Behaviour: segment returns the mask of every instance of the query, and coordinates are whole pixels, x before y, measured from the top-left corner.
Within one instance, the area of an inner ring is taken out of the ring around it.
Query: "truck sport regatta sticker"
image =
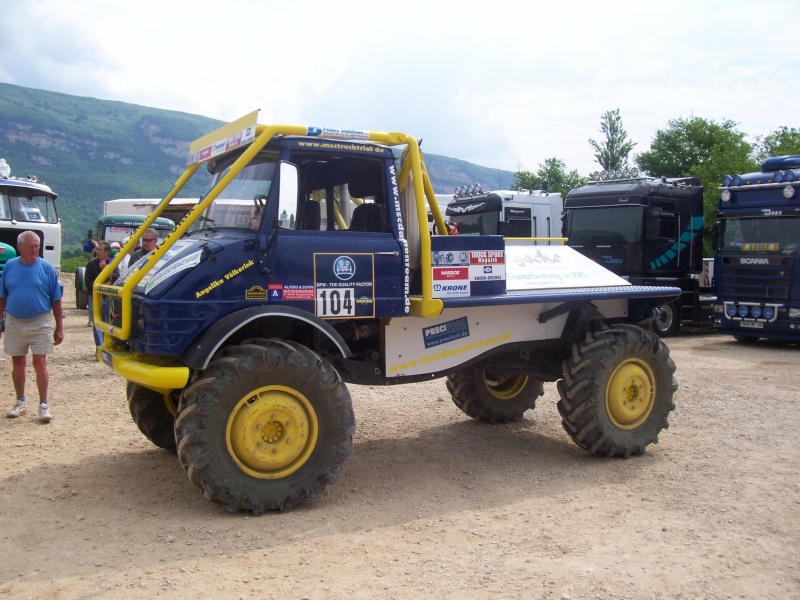
[[[322,318],[355,317],[374,317],[375,312],[374,289],[374,254],[342,254],[314,253],[314,261],[315,314]]]

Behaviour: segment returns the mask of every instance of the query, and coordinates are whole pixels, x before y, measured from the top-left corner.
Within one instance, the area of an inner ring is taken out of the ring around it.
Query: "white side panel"
[[[407,317],[391,320],[385,331],[387,377],[416,375],[456,369],[463,363],[503,344],[526,341],[560,338],[567,316],[562,315],[543,324],[538,322],[538,315],[556,304],[534,304],[475,307],[444,310],[440,316],[434,319]]]
[[[528,242],[518,242],[506,239],[506,283],[508,291],[521,290],[536,290],[566,288],[583,288],[613,286],[626,286],[630,283],[568,246],[547,246],[533,245]]]

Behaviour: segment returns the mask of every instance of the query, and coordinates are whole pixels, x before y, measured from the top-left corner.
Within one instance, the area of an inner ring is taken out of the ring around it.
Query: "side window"
[[[666,239],[675,239],[677,236],[677,221],[675,215],[664,213],[659,220],[659,238]]]
[[[345,156],[320,159],[316,157],[298,161],[300,170],[300,202],[297,220],[294,228],[304,230],[331,231],[344,230],[364,232],[390,232],[385,203],[385,186],[381,161]]]

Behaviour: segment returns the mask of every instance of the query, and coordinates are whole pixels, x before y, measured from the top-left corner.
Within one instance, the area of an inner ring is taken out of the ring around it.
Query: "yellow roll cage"
[[[226,175],[218,181],[156,249],[144,266],[131,274],[121,286],[96,283],[92,289],[95,327],[112,337],[125,341],[130,338],[132,326],[132,296],[136,286],[174,244],[209,207],[223,190],[275,136],[308,136],[310,127],[284,124],[256,125],[257,110],[194,141],[190,146],[190,163],[169,192],[154,209],[113,260],[98,276],[97,281],[105,281],[131,251],[143,234],[162,213],[173,198],[177,196],[201,165],[225,152],[202,158],[197,157],[198,151],[222,140],[230,139],[249,127],[255,127],[254,138],[246,149],[231,166]],[[406,155],[398,179],[400,193],[404,191],[410,174],[413,185],[420,239],[420,255],[422,282],[422,295],[411,297],[411,315],[430,318],[439,315],[443,308],[443,301],[432,296],[432,266],[430,234],[428,228],[425,199],[439,232],[447,232],[417,141],[413,136],[397,132],[368,131],[366,139],[358,136],[357,141],[367,141],[389,146],[407,146]],[[102,296],[112,296],[121,299],[121,324],[117,327],[103,320]],[[337,140],[347,139],[346,132],[332,135],[324,133],[314,138]],[[227,152],[242,148],[238,144]]]

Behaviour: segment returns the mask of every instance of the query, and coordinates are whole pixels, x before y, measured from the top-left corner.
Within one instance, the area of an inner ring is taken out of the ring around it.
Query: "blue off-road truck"
[[[192,143],[188,168],[108,268],[109,272],[202,165],[213,174],[212,184],[195,207],[153,253],[143,257],[112,285],[94,285],[95,324],[106,333],[100,359],[127,381],[128,403],[140,431],[156,445],[176,452],[191,481],[210,499],[233,511],[288,510],[301,503],[315,503],[327,485],[337,480],[351,449],[355,420],[347,384],[389,385],[443,378],[457,408],[476,420],[493,423],[521,418],[543,392],[543,382],[558,381],[558,407],[566,430],[578,446],[596,455],[625,457],[642,453],[667,426],[677,385],[668,349],[652,332],[626,322],[628,301],[635,297],[656,307],[679,296],[679,288],[633,286],[568,247],[509,241],[498,235],[430,235],[426,216],[429,208],[440,232],[447,232],[415,137],[404,134],[285,125],[257,125],[257,111]],[[229,211],[227,201],[249,201],[250,219]]]

